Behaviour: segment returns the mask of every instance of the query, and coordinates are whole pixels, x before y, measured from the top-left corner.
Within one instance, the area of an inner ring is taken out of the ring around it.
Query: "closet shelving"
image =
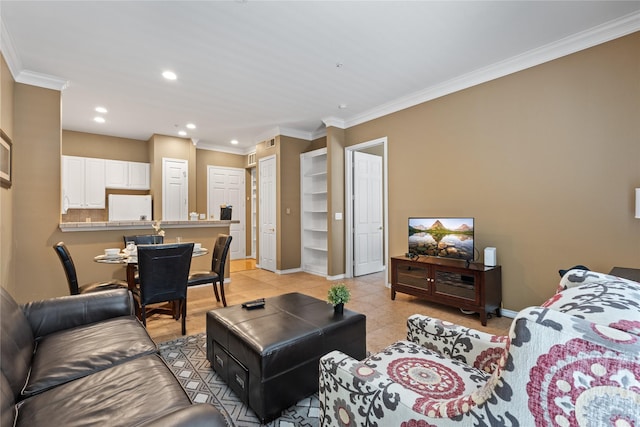
[[[301,154],[301,196],[302,252],[301,257],[303,270],[309,273],[326,276],[327,272],[328,247],[327,170],[327,155],[326,148],[316,150]]]

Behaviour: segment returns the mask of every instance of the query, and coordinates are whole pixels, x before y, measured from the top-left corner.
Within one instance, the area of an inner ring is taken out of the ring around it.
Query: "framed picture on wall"
[[[0,130],[0,185],[5,188],[11,187],[12,165],[12,144],[11,140],[8,136],[4,131]]]

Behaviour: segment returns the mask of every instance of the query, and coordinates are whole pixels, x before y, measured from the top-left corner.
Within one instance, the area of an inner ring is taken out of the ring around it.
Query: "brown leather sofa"
[[[160,357],[156,346],[134,314],[134,305],[130,292],[123,289],[68,296],[19,305],[4,288],[0,288],[0,427],[21,426],[105,425],[114,426],[226,426],[225,421],[219,411],[209,404],[192,404],[176,378]]]

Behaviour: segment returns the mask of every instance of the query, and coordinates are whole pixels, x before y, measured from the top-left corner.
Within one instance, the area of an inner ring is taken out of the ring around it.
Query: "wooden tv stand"
[[[500,317],[501,295],[501,266],[491,267],[476,263],[468,263],[464,261],[424,256],[412,260],[406,256],[391,257],[391,299],[394,300],[397,292],[403,293],[419,297],[426,300],[480,313],[481,325],[486,326],[488,313],[495,312],[496,316]]]

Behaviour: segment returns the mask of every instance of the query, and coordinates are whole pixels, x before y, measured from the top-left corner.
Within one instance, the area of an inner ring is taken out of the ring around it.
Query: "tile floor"
[[[342,280],[351,288],[352,300],[344,307],[367,315],[367,350],[375,352],[406,336],[406,318],[412,314],[420,313],[490,333],[503,335],[507,333],[512,319],[493,317],[489,319],[486,327],[481,326],[478,314],[465,315],[458,309],[424,301],[412,296],[398,293],[394,302],[390,298],[390,289],[384,285],[384,274],[379,273],[351,279]],[[333,283],[321,277],[305,273],[299,273],[280,275],[264,270],[252,268],[254,263],[243,260],[231,263],[231,283],[224,285],[228,305],[239,304],[245,301],[263,297],[267,298],[289,292],[299,292],[325,300],[329,286]],[[188,288],[187,332],[189,335],[206,331],[206,312],[217,307],[222,307],[222,303],[216,302],[211,285]],[[180,322],[163,315],[153,315],[147,321],[149,333],[157,343],[180,337]]]

